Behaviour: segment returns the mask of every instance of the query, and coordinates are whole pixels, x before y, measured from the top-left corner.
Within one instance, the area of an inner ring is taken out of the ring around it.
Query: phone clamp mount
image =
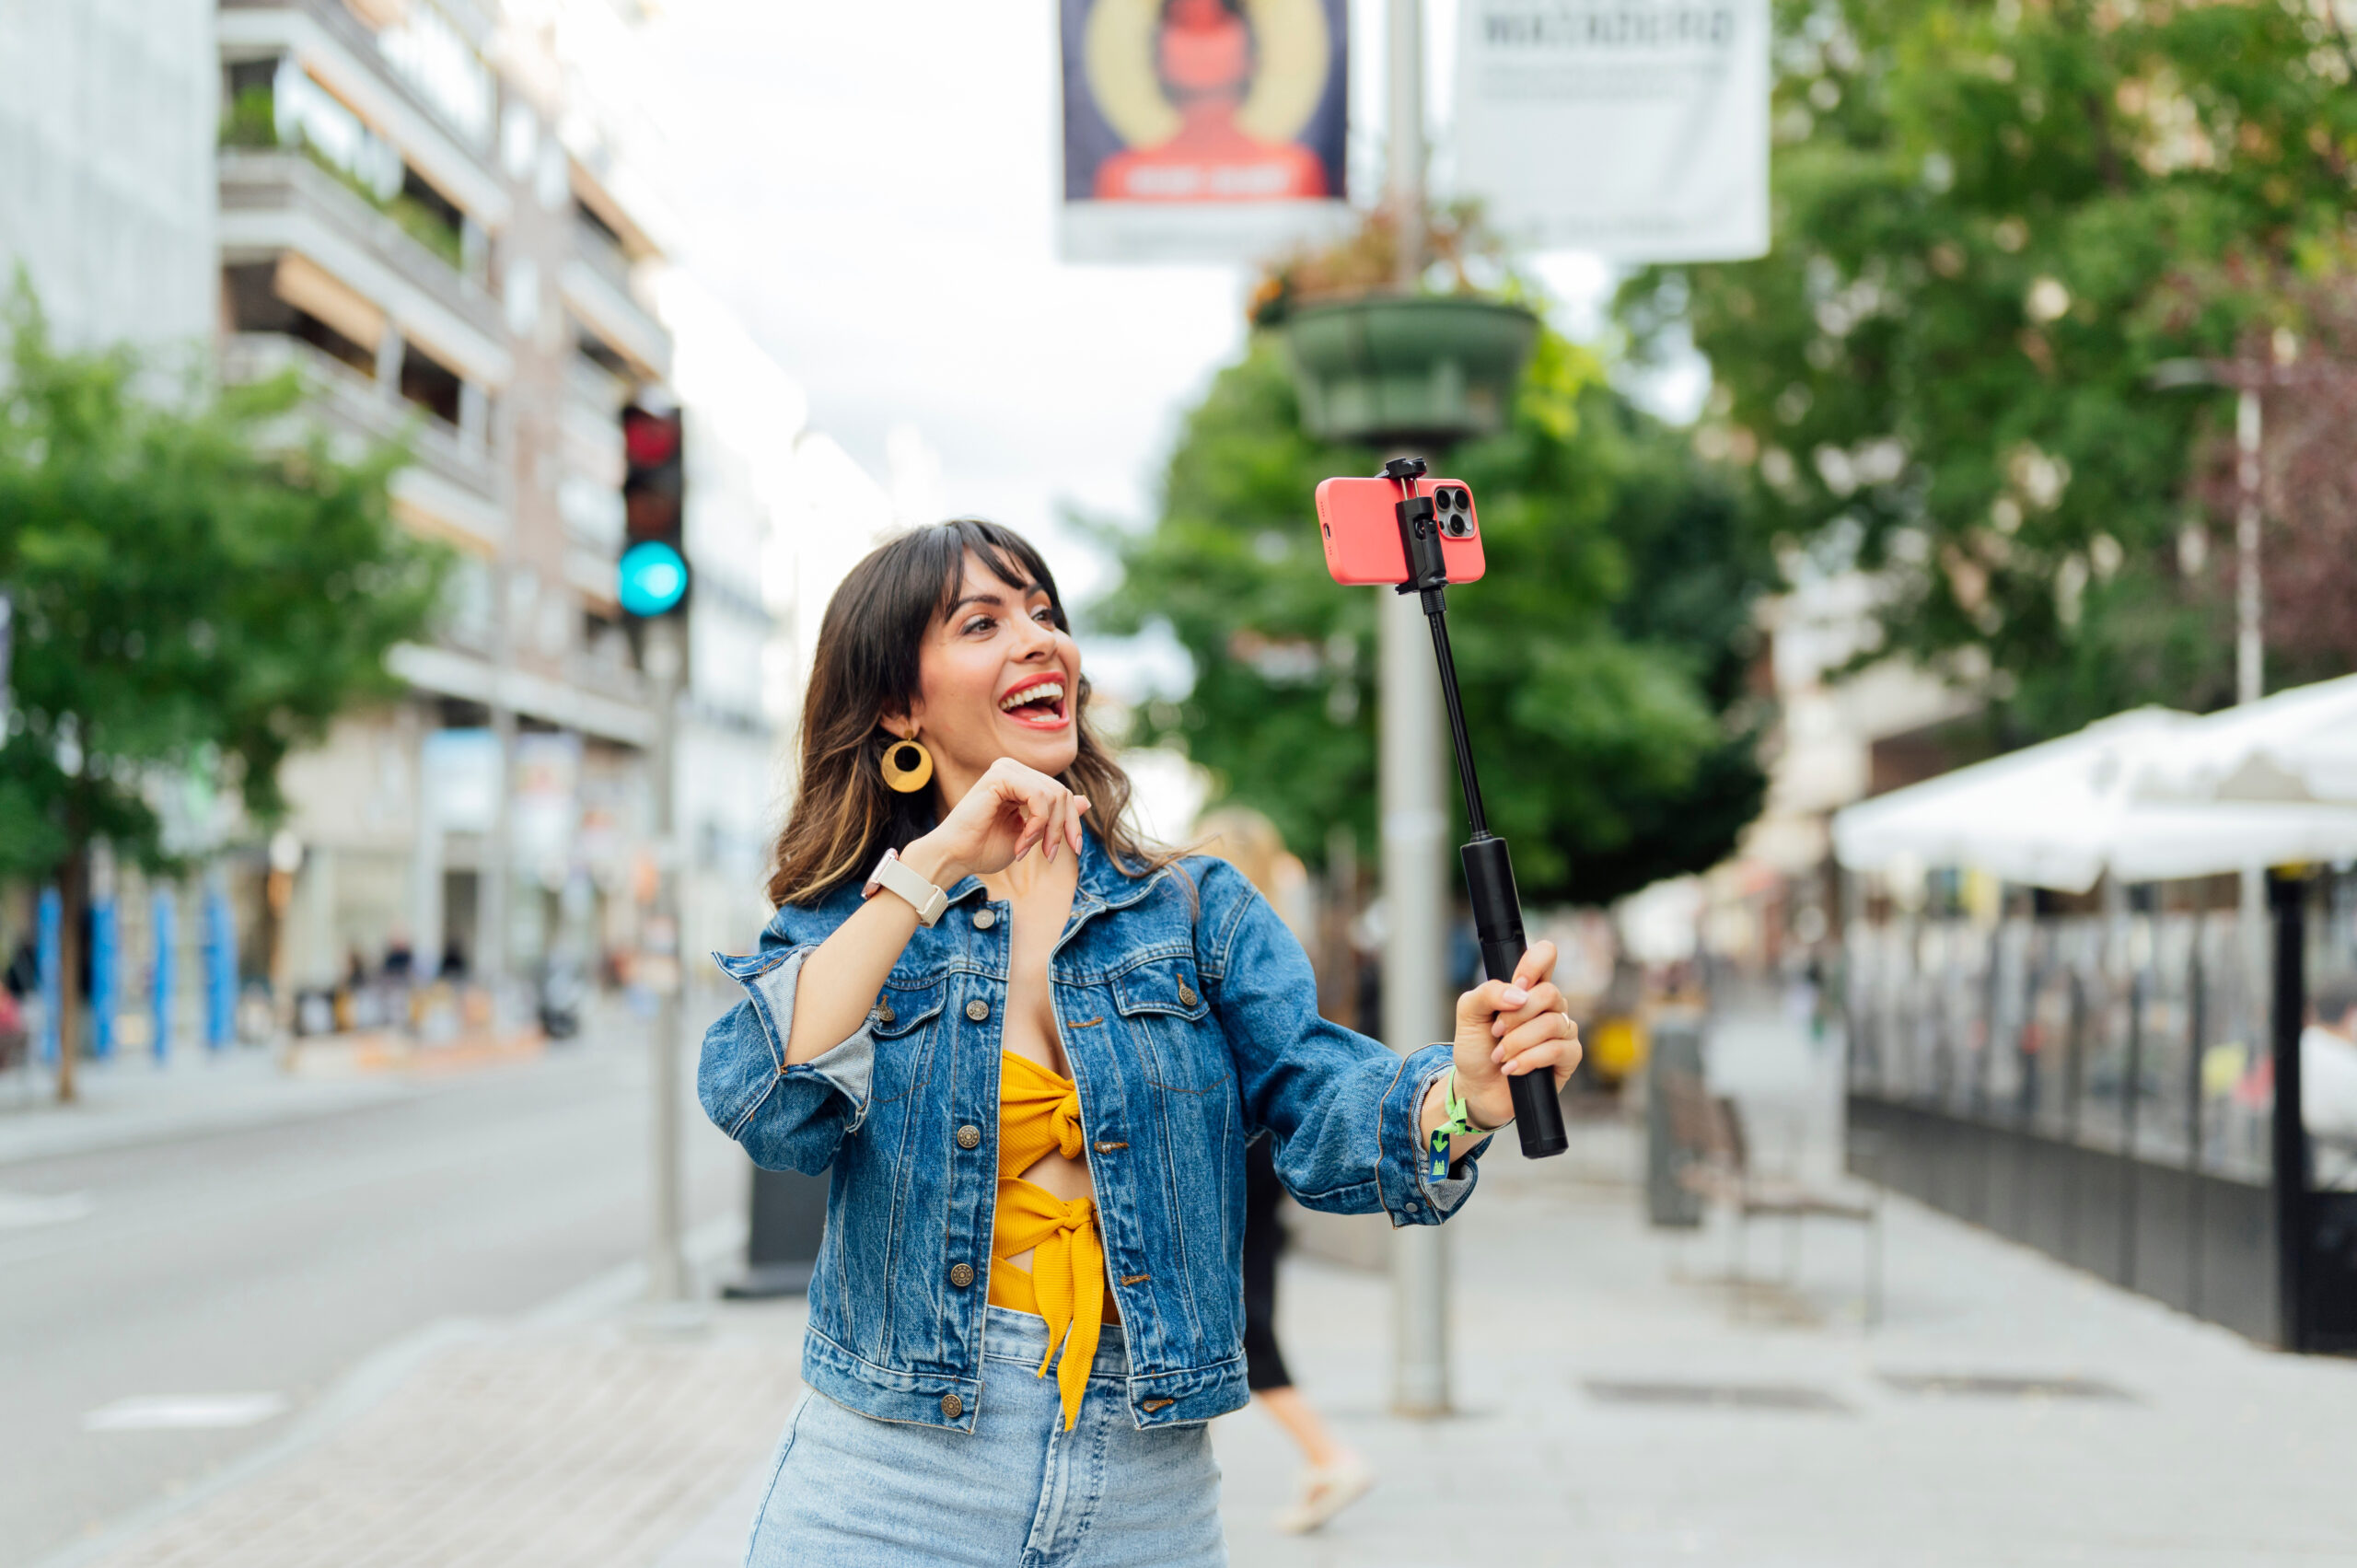
[[[1382,476],[1396,483],[1400,494],[1395,505],[1407,567],[1407,578],[1394,591],[1418,594],[1430,629],[1471,837],[1459,851],[1485,971],[1492,980],[1510,981],[1527,947],[1507,842],[1488,830],[1481,793],[1470,748],[1446,619],[1447,574],[1442,546],[1448,521],[1435,497],[1417,494],[1416,482],[1429,471],[1424,459],[1411,457],[1387,460]],[[1519,1140],[1525,1157],[1538,1158],[1565,1153],[1569,1144],[1550,1071],[1519,1074],[1509,1079]]]

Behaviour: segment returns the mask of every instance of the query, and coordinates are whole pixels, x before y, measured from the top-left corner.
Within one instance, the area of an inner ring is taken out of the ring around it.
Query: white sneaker
[[[1370,1490],[1375,1475],[1359,1457],[1352,1455],[1329,1467],[1311,1466],[1304,1470],[1296,1501],[1275,1517],[1278,1529],[1299,1535],[1318,1529]]]

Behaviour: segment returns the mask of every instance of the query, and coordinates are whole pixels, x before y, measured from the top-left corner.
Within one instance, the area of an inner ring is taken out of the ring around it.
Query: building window
[[[628,362],[615,350],[601,339],[587,331],[579,331],[576,335],[576,348],[579,354],[610,377],[618,378],[626,384],[635,383],[635,375]]]
[[[441,364],[413,343],[405,343],[400,376],[401,396],[455,429],[459,424],[462,382],[458,373]]]
[[[365,377],[373,377],[376,373],[374,351],[312,313],[287,300],[278,286],[279,268],[273,262],[231,265],[223,272],[226,306],[233,331],[239,333],[273,333],[293,337],[307,343]]]
[[[401,21],[378,32],[377,48],[393,72],[477,148],[488,147],[492,138],[495,93],[493,74],[463,33],[435,0],[410,0]]]

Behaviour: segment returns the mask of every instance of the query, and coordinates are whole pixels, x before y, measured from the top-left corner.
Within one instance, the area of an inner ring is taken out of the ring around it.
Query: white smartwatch
[[[935,923],[947,906],[948,894],[900,860],[896,850],[888,849],[865,885],[863,898],[871,898],[881,889],[894,892],[914,908],[923,925],[929,927]]]

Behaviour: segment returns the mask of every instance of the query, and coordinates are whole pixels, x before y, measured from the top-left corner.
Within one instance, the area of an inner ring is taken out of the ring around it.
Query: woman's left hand
[[[1577,1028],[1565,1010],[1564,997],[1550,978],[1559,957],[1553,943],[1542,939],[1525,952],[1511,981],[1488,981],[1459,996],[1453,1053],[1459,1092],[1473,1121],[1484,1128],[1502,1127],[1514,1118],[1510,1077],[1550,1070],[1559,1092],[1582,1058]]]

